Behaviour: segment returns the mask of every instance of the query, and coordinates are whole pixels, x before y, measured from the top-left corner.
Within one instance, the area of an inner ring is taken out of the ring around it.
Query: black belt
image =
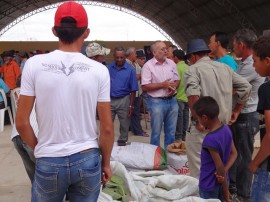
[[[116,97],[111,96],[111,99],[120,99],[126,97],[127,95],[124,96]]]
[[[169,100],[176,96],[176,94],[173,94],[175,95],[164,97],[154,97],[160,99]]]

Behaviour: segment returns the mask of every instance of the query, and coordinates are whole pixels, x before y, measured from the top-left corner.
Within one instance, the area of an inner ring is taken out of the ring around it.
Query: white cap
[[[86,55],[89,57],[93,57],[99,55],[108,55],[110,53],[110,49],[102,47],[101,45],[95,42],[91,42],[93,43],[89,43],[86,48]]]

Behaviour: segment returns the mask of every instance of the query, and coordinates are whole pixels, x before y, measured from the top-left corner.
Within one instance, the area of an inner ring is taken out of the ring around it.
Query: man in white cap
[[[87,13],[82,5],[72,1],[68,1],[59,6],[55,14],[55,21],[52,30],[54,35],[59,38],[58,49],[47,54],[42,54],[31,57],[24,66],[18,109],[16,117],[16,128],[25,143],[35,150],[36,167],[32,191],[32,201],[53,201],[57,202],[63,201],[64,196],[67,191],[70,201],[91,202],[97,201],[100,192],[101,182],[105,183],[111,178],[110,159],[114,138],[114,131],[111,117],[110,94],[110,79],[108,69],[103,65],[84,56],[81,52],[81,47],[89,34]],[[38,137],[36,137],[30,123],[29,119],[34,103],[37,114],[37,119],[39,130]],[[100,119],[100,136],[96,122],[96,109],[97,107]]]
[[[86,53],[87,57],[101,63],[105,62],[104,61],[104,56],[108,55],[110,53],[110,49],[106,48],[95,42],[92,42],[88,44],[86,48]]]

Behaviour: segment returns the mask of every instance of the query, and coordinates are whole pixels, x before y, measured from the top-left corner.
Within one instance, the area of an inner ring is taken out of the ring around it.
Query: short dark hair
[[[71,17],[65,17],[61,20],[61,24],[59,27],[55,26],[54,28],[60,40],[61,41],[66,44],[70,44],[77,40],[85,31],[87,28],[88,27],[78,28],[76,26],[76,20]]]
[[[198,101],[194,104],[193,108],[196,114],[200,117],[203,117],[201,116],[205,115],[210,119],[214,119],[218,117],[219,113],[219,106],[215,99],[213,97],[209,96],[203,96],[205,97],[200,97]]]
[[[213,32],[211,35],[211,36],[215,35],[215,40],[216,42],[220,42],[221,46],[226,49],[227,49],[229,42],[229,38],[227,33],[219,31],[215,31],[217,32]]]
[[[173,51],[173,56],[178,58],[180,60],[185,60],[185,52],[182,50],[178,49]]]
[[[118,51],[123,51],[125,53],[126,52],[124,48],[125,47],[119,46],[118,46],[114,48],[114,54],[115,56],[115,52]]]
[[[267,57],[270,57],[270,36],[262,36],[260,37],[259,37],[257,41],[254,43],[253,48],[254,53],[261,59],[263,59]]]
[[[248,48],[252,48],[253,45],[257,39],[257,36],[253,30],[247,29],[241,29],[237,31],[234,36],[234,41],[235,39],[237,43],[243,42]]]

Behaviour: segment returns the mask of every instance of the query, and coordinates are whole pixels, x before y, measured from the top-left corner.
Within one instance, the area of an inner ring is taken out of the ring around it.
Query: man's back
[[[186,72],[185,76],[185,80],[186,92],[187,96],[195,95],[202,96],[211,96],[219,103],[220,109],[219,119],[224,123],[228,123],[231,117],[232,103],[233,86],[241,87],[245,81],[239,76],[230,68],[226,65],[218,62],[212,61],[208,57],[204,57],[195,63],[195,64],[190,66]],[[241,97],[241,95],[238,96]]]
[[[108,92],[109,88],[109,77],[107,68],[101,64],[87,58],[80,53],[72,53],[57,50],[45,55],[40,55],[33,57],[27,61],[27,67],[24,71],[25,77],[22,81],[22,86],[27,86],[27,88],[22,88],[21,94],[31,96],[36,96],[36,102],[37,118],[39,125],[39,132],[38,143],[35,149],[35,155],[37,158],[45,156],[49,157],[66,156],[80,151],[84,149],[98,147],[97,140],[97,128],[95,118],[97,102],[109,102]]]

